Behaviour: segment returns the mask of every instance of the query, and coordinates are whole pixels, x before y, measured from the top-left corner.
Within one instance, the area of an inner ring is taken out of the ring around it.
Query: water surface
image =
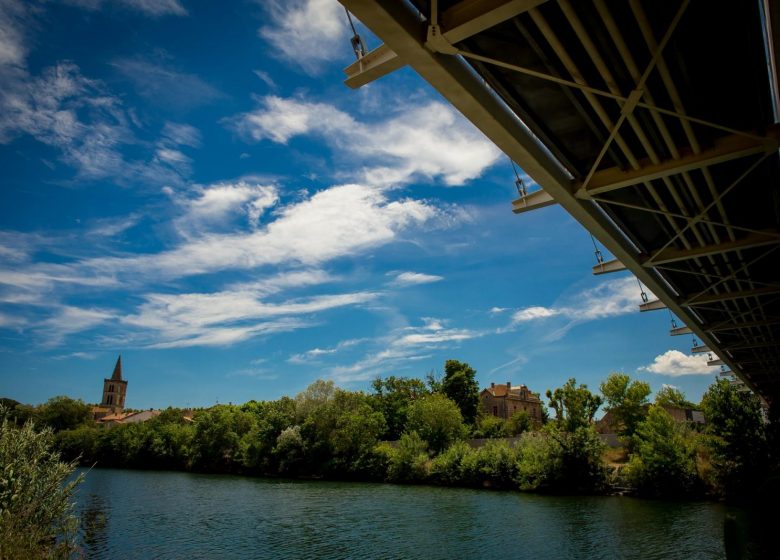
[[[267,558],[444,559],[466,558],[567,559],[724,559],[723,540],[724,505],[707,502],[664,503],[623,497],[554,497],[508,492],[428,487],[306,481],[292,481],[183,473],[92,469],[79,489],[78,506],[84,520],[83,545],[88,558],[135,559]]]

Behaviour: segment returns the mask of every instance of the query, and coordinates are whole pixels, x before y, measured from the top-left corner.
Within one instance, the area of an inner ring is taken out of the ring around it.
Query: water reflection
[[[108,534],[108,514],[106,500],[99,494],[91,493],[81,500],[82,506],[79,511],[80,515],[80,534],[81,542],[85,550],[85,554],[90,557],[97,557],[102,552],[107,550]]]
[[[83,520],[82,541],[87,558],[276,558],[421,558],[430,559],[475,558],[560,559],[665,558],[705,559],[724,558],[723,531],[726,508],[716,503],[668,503],[605,497],[548,497],[508,492],[371,484],[287,481],[171,473],[108,470],[91,470],[78,496]]]

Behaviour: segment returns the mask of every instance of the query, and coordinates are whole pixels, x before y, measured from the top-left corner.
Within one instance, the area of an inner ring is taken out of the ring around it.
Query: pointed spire
[[[112,375],[111,380],[116,381],[122,381],[122,372],[121,355],[119,355]]]

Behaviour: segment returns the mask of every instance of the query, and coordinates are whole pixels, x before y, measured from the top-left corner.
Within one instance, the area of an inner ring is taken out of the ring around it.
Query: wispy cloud
[[[74,63],[65,61],[44,69],[39,76],[32,76],[22,69],[6,80],[5,86],[0,93],[0,144],[7,144],[19,136],[28,135],[40,142],[59,150],[61,161],[77,171],[76,179],[83,180],[113,179],[116,183],[138,185],[181,184],[183,175],[189,174],[188,160],[165,128],[156,148],[151,149],[147,159],[127,160],[122,152],[126,146],[139,143],[134,132],[132,121],[119,98],[112,95],[101,81],[87,78]]]
[[[405,327],[394,330],[386,336],[373,341],[376,349],[352,364],[333,367],[329,372],[332,377],[341,382],[366,380],[387,373],[388,368],[397,368],[401,363],[418,361],[431,358],[432,352],[455,346],[464,341],[485,336],[485,332],[466,329],[446,328],[441,320],[433,318],[425,318],[422,326]]]
[[[364,343],[370,339],[360,338],[358,339],[350,339],[339,342],[336,346],[329,348],[314,348],[305,352],[290,356],[287,361],[293,364],[309,364],[318,362],[321,357],[335,355],[344,350],[358,345]]]
[[[559,303],[551,307],[533,306],[518,310],[513,313],[509,327],[498,330],[502,332],[523,325],[534,324],[544,321],[559,321],[551,324],[550,332],[543,338],[548,341],[558,340],[577,324],[637,312],[640,295],[634,277],[625,277],[601,283],[594,288],[590,288],[568,296]],[[565,321],[562,325],[559,320]]]
[[[348,38],[348,28],[343,9],[339,3],[331,0],[265,0],[261,4],[270,17],[270,23],[259,29],[258,35],[273,46],[271,53],[297,66],[309,74],[318,74],[328,62],[339,59],[348,60],[351,55]]]
[[[292,264],[316,265],[334,259],[353,255],[391,242],[404,230],[430,221],[440,213],[436,208],[424,202],[410,199],[391,201],[383,193],[369,187],[355,184],[332,187],[318,192],[309,198],[276,210],[276,219],[255,231],[230,233],[205,233],[187,241],[174,249],[156,254],[91,259],[81,262],[79,267],[93,271],[96,275],[137,274],[155,278],[178,278],[220,270],[251,269],[269,265]]]
[[[27,23],[29,6],[22,2],[14,0],[3,0],[0,4],[0,70],[7,66],[24,66],[28,49],[25,41],[24,32]]]
[[[174,67],[163,54],[162,60],[151,60],[144,58],[125,58],[114,61],[112,65],[118,72],[132,83],[139,94],[150,102],[178,112],[187,111],[196,107],[209,104],[224,97],[223,93],[196,75],[182,71]]]
[[[170,294],[149,294],[137,313],[123,317],[120,322],[124,325],[141,329],[145,336],[157,341],[151,347],[164,348],[194,346],[227,346],[257,335],[303,328],[314,323],[311,319],[303,320],[298,318],[340,307],[363,304],[377,297],[377,293],[365,292],[317,296],[296,300],[271,303],[262,300],[260,294],[246,290],[211,293]]]
[[[109,4],[117,4],[131,10],[139,12],[152,17],[158,17],[170,15],[181,16],[187,15],[187,11],[179,0],[65,0],[66,3],[78,6],[87,9],[95,10],[100,9]]]
[[[712,375],[714,372],[713,368],[707,365],[708,357],[704,354],[687,355],[677,350],[670,350],[656,357],[651,365],[638,368],[638,372],[645,372],[674,377],[689,375]]]
[[[62,305],[57,309],[55,314],[34,329],[41,335],[44,346],[54,347],[60,345],[68,335],[89,330],[116,319],[118,313],[113,310],[93,308],[84,308],[67,305]]]
[[[393,284],[397,286],[404,286],[433,283],[438,282],[444,279],[442,276],[413,272],[404,272],[397,274]]]
[[[460,185],[479,176],[496,161],[500,154],[497,148],[451,108],[439,102],[411,105],[398,111],[397,115],[375,123],[361,122],[332,105],[271,96],[260,99],[260,106],[256,111],[241,115],[232,121],[239,131],[254,140],[268,139],[278,143],[286,143],[296,136],[310,134],[321,136],[340,156],[350,156],[355,166],[354,178],[361,182],[383,187],[405,184],[414,179],[430,179],[440,178],[448,185]]]

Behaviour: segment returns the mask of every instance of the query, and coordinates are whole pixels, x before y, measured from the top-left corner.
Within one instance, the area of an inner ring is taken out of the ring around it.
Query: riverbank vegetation
[[[329,381],[317,381],[293,398],[285,397],[272,401],[250,401],[241,405],[220,405],[196,411],[191,418],[175,407],[144,423],[97,427],[84,412],[88,406],[60,396],[37,408],[16,405],[17,420],[33,419],[56,430],[56,443],[66,459],[103,467],[167,469],[274,476],[364,480],[497,488],[556,493],[602,493],[622,488],[643,496],[673,498],[706,496],[745,499],[758,493],[777,473],[778,457],[772,453],[772,426],[765,422],[757,398],[724,380],[715,380],[699,406],[689,403],[681,392],[665,387],[651,404],[649,386],[624,374],[611,374],[595,393],[574,379],[546,393],[553,414],[550,420],[535,426],[523,411],[506,421],[480,412],[476,372],[469,365],[449,360],[442,380],[390,377],[375,380],[369,393],[343,390]],[[596,430],[594,418],[601,405],[612,418],[623,448],[608,450]],[[703,427],[671,417],[666,407],[701,408],[706,421]]]
[[[81,479],[72,476],[76,464],[63,462],[54,447],[54,436],[51,427],[38,431],[30,420],[19,426],[8,420],[6,408],[0,404],[0,558],[10,560],[33,560],[53,558],[72,558],[77,550],[75,543],[77,520],[73,513],[72,494]]]

